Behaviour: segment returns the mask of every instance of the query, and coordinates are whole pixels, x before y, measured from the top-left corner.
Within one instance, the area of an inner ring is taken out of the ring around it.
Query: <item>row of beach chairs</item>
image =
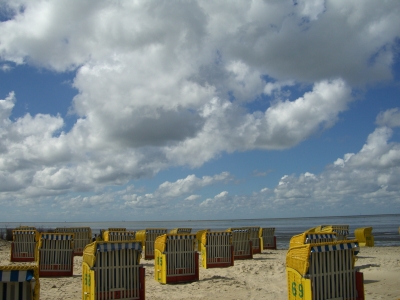
[[[152,255],[155,260],[155,279],[162,283],[185,282],[199,280],[199,249],[203,256],[203,268],[233,266],[234,259],[252,258],[252,243],[256,244],[255,253],[261,252],[260,248],[263,243],[261,229],[247,228],[231,228],[226,231],[216,232],[205,230],[200,234],[191,234],[191,228],[180,228],[174,229],[167,233],[165,229],[148,229],[132,233],[124,228],[111,228],[104,230],[98,240],[93,242],[89,241],[85,246],[78,249],[74,243],[74,233],[70,233],[67,228],[51,233],[39,233],[33,228],[20,228],[13,231],[13,238],[11,260],[16,262],[25,261],[37,261],[37,265],[29,267],[29,273],[36,275],[26,277],[16,276],[21,281],[7,281],[5,275],[0,277],[0,295],[14,295],[9,299],[39,299],[39,277],[60,276],[73,276],[73,255],[83,255],[83,271],[82,275],[83,299],[144,299],[145,279],[144,267],[139,262],[143,252],[147,248],[148,260]],[[276,238],[267,237],[275,242],[275,246],[267,243],[267,248],[276,248]],[[234,244],[238,250],[235,257]],[[82,232],[86,230],[76,229],[75,232]],[[268,229],[268,232],[274,234],[274,230]],[[19,268],[20,276],[23,270]],[[2,274],[8,274],[6,269]],[[20,287],[23,285],[32,289]],[[200,241],[200,246],[196,244]]]
[[[255,227],[245,228],[231,228],[225,231],[202,230],[193,235],[189,228],[178,228],[166,233],[166,229],[147,229],[135,232],[130,232],[123,228],[110,228],[102,232],[101,238],[96,241],[87,243],[79,253],[83,254],[82,273],[82,299],[145,299],[145,269],[139,262],[143,254],[149,259],[154,258],[154,279],[162,284],[199,281],[199,252],[201,256],[201,263],[204,268],[225,267],[234,266],[234,259],[250,259],[264,248],[263,228]],[[342,226],[322,225],[292,237],[286,261],[289,299],[351,299],[360,300],[364,299],[363,276],[354,266],[360,243],[358,240],[348,240],[348,227]],[[0,295],[6,295],[6,299],[39,299],[39,276],[72,276],[74,247],[74,233],[63,232],[38,234],[34,229],[17,229],[15,236],[23,235],[18,230],[26,230],[25,236],[35,236],[37,266],[8,266],[0,267]],[[18,249],[29,254],[30,247],[17,245],[15,237],[11,251]],[[267,248],[276,248],[276,239],[273,235],[268,237]],[[367,228],[360,231],[359,235],[365,238],[372,231]],[[26,238],[21,239],[26,244],[32,243]],[[275,233],[273,229],[268,229],[270,235]]]

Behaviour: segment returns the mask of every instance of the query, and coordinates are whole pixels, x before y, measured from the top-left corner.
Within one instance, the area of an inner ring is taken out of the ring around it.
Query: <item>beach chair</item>
[[[335,232],[336,234],[337,240],[347,240],[347,238],[349,234],[349,225],[321,225],[315,228],[315,232],[319,233],[322,232],[328,232],[326,233]]]
[[[73,233],[74,235],[74,256],[82,256],[83,254],[83,250],[86,245],[92,242],[92,232],[90,227],[71,227],[67,228],[63,227],[65,228],[56,228],[55,231],[57,233]]]
[[[0,266],[0,299],[9,300],[15,299],[30,300],[39,300],[40,294],[40,287],[38,270],[37,266],[27,265],[9,265],[5,266]]]
[[[263,249],[272,249],[276,250],[277,249],[276,236],[274,235],[275,233],[275,228],[261,228],[262,250]]]
[[[358,244],[356,240],[342,241],[328,243],[306,244],[300,246],[296,246],[289,249],[286,258],[286,268],[289,300],[297,300],[301,299],[308,300],[327,300],[340,299],[365,300],[364,295],[363,274],[354,267],[355,257],[358,252]]]
[[[127,229],[125,228],[108,228],[108,231],[127,231]]]
[[[191,234],[192,229],[190,228],[173,228],[175,229],[171,229],[169,233],[172,234]]]
[[[154,272],[155,280],[163,284],[188,282],[197,281],[199,280],[199,255],[195,248],[196,238],[196,234],[166,234],[156,238],[155,245],[155,268]]]
[[[306,244],[324,243],[333,242],[337,240],[335,232],[327,233],[316,233],[312,231],[307,231],[305,232],[294,236],[290,239],[289,248]]]
[[[82,300],[111,300],[118,299],[122,300],[145,299],[145,268],[139,264],[142,250],[142,246],[140,242],[123,242],[115,241],[113,242],[93,242],[85,247],[82,259]]]
[[[249,237],[252,243],[252,255],[261,253],[262,248],[262,239],[261,234],[262,232],[260,227],[244,227],[244,228],[249,230]]]
[[[360,246],[368,246],[373,247],[374,245],[374,237],[372,234],[372,227],[365,227],[361,228],[358,228],[354,230],[355,237],[358,241]]]
[[[18,230],[12,230],[13,240],[11,246],[11,250],[10,261],[15,262],[30,262],[35,261],[36,244],[39,239],[39,233],[35,230]]]
[[[144,249],[143,248],[144,255],[144,259],[154,259],[154,244],[157,237],[167,233],[167,229],[163,228],[147,228],[149,229],[140,230],[136,232],[136,240],[141,241]]]
[[[103,232],[102,240],[105,241],[134,241],[135,239],[135,232],[133,231],[116,231],[108,230]]]
[[[234,250],[234,259],[252,259],[253,257],[252,247],[252,243],[250,239],[250,234],[249,229],[241,228],[230,228],[225,231],[233,233],[232,234],[232,242]]]
[[[207,269],[208,268],[216,268],[229,267],[234,265],[234,248],[232,244],[232,233],[227,231],[213,232],[204,231],[201,238],[201,250],[202,266]]]
[[[66,233],[42,233],[38,242],[37,253],[39,272],[39,276],[48,277],[71,276],[73,275],[73,268],[74,234]]]
[[[211,230],[209,229],[202,229],[204,230],[200,230],[196,232],[196,248],[198,252],[201,252],[201,247],[202,241],[201,243],[202,236],[204,232],[208,232]]]
[[[37,230],[36,227],[30,226],[24,226],[22,225],[16,228],[18,230]]]

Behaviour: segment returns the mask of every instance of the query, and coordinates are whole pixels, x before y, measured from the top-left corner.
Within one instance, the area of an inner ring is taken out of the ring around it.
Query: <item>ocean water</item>
[[[91,227],[93,234],[99,233],[101,229],[114,228],[126,228],[133,231],[149,228],[165,228],[169,230],[177,227],[192,228],[192,234],[202,229],[219,230],[225,230],[229,228],[252,226],[267,227],[274,227],[277,240],[277,245],[278,249],[287,249],[288,247],[290,238],[294,235],[299,234],[310,228],[324,224],[335,225],[344,224],[349,225],[350,229],[349,239],[354,237],[354,229],[364,227],[373,227],[372,233],[375,241],[375,246],[400,246],[400,236],[399,232],[400,220],[400,214],[387,214],[385,215],[368,215],[346,216],[316,217],[290,218],[241,219],[213,220],[191,220],[169,221],[126,221],[104,222],[4,222],[0,222],[0,232],[6,228],[14,228],[20,226],[33,226],[39,229],[53,229],[57,227]]]

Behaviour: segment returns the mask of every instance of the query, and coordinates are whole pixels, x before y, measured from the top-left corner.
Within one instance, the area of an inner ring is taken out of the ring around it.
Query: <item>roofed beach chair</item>
[[[108,231],[127,231],[127,229],[125,228],[108,228]]]
[[[172,234],[191,234],[192,228],[173,228],[175,229],[171,229],[169,233]]]
[[[262,246],[263,249],[272,249],[276,250],[277,248],[276,238],[275,233],[275,228],[271,228],[261,228],[261,232]]]
[[[30,229],[31,230],[22,230],[18,229],[12,231],[13,239],[11,246],[11,250],[10,261],[15,262],[30,262],[35,261],[36,244],[39,239],[39,235],[38,231]]]
[[[38,270],[37,266],[27,265],[9,265],[5,266],[0,266],[0,299],[9,300],[13,299],[32,300],[39,300],[40,294],[40,287]]]
[[[261,229],[262,228],[253,226],[254,227],[245,227],[243,228],[249,229],[249,236],[252,243],[252,253],[254,254],[252,255],[261,253],[262,249],[262,246]]]
[[[232,243],[232,233],[225,231],[218,231],[210,232],[206,231],[202,233],[201,242],[201,250],[202,266],[207,269],[208,268],[216,268],[229,267],[234,265],[234,249]]]
[[[343,299],[364,300],[364,290],[363,275],[354,267],[355,257],[358,252],[358,244],[356,240],[341,241],[327,243],[305,244],[300,246],[296,246],[289,249],[286,258],[286,267],[288,290],[288,300],[295,300],[302,299],[309,300],[318,300]]]
[[[233,233],[232,234],[232,242],[234,250],[234,259],[251,259],[253,258],[252,247],[252,243],[250,239],[250,234],[249,229],[243,228],[230,228],[225,231]]]
[[[18,230],[37,230],[36,227],[32,226],[26,226],[22,225],[16,228]]]
[[[135,239],[135,232],[133,231],[118,231],[108,230],[103,232],[103,236],[102,237],[103,241],[134,241]]]
[[[73,276],[73,268],[74,234],[68,233],[41,233],[38,244],[37,253],[39,272],[39,276],[48,277],[69,276]]]
[[[136,232],[136,240],[141,241],[144,249],[143,248],[144,254],[144,259],[154,259],[154,244],[157,237],[167,233],[167,229],[163,228],[147,228],[149,229],[140,230]]]
[[[289,247],[290,248],[297,246],[300,246],[305,244],[318,243],[322,243],[333,242],[337,240],[335,232],[327,233],[316,233],[313,231],[305,231],[305,232],[298,235],[293,236],[290,240]]]
[[[372,227],[365,227],[361,228],[358,228],[354,230],[355,237],[358,241],[360,246],[368,246],[373,247],[374,245],[374,237],[372,234]]]
[[[142,246],[140,242],[118,242],[120,241],[106,242],[103,241],[99,242],[94,242],[86,246],[83,253],[82,272],[82,300],[110,300],[119,299],[124,300],[145,299],[145,268],[140,264],[140,260],[142,251]]]
[[[347,238],[349,234],[349,225],[321,225],[315,228],[315,232],[335,232],[337,235],[337,240],[347,240]]]
[[[92,232],[90,227],[65,227],[63,228],[57,228],[56,227],[55,232],[60,233],[73,233],[74,235],[74,255],[77,256],[82,256],[83,254],[83,250],[86,245],[92,242]]]
[[[199,280],[199,255],[195,248],[196,238],[196,234],[166,234],[156,238],[155,245],[155,268],[154,272],[155,280],[163,284],[174,283],[190,282]]]

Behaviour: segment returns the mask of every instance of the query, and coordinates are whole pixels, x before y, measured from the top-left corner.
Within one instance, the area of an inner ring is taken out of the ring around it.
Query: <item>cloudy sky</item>
[[[0,221],[67,221],[170,220],[285,217],[389,213],[400,213],[400,4],[398,0],[379,1],[369,0],[162,1],[0,0]]]

